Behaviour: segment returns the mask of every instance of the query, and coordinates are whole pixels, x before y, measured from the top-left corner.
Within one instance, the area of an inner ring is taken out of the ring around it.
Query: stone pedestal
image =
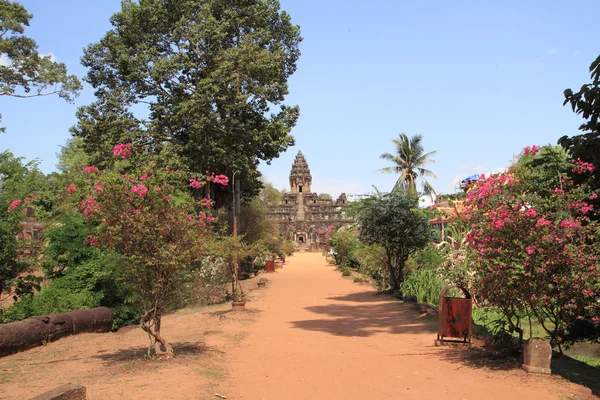
[[[551,374],[551,370],[550,365],[551,365],[552,349],[549,342],[543,339],[537,338],[531,338],[524,344],[524,361],[522,368],[526,371],[532,373]]]

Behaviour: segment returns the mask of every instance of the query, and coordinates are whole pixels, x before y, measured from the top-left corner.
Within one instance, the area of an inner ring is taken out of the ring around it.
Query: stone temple
[[[337,227],[354,222],[354,220],[345,216],[343,210],[349,205],[346,196],[343,192],[335,201],[327,199],[319,198],[318,194],[311,191],[312,177],[307,163],[301,151],[297,154],[291,169],[289,180],[290,184],[290,192],[283,195],[282,202],[268,213],[269,218],[278,221],[280,228],[280,233],[285,237],[295,241],[298,245],[310,249],[315,249],[325,242],[324,234],[330,225]]]

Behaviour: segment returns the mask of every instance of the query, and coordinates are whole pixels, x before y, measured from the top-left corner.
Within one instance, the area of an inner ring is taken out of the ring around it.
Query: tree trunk
[[[171,345],[160,335],[161,321],[161,313],[155,309],[147,312],[141,317],[140,326],[144,331],[148,333],[150,342],[149,345],[149,352],[152,347],[154,347],[155,356],[163,356],[166,358],[170,358],[174,357],[174,351]]]
[[[388,258],[387,265],[389,274],[390,286],[392,290],[399,290],[399,286],[400,282],[398,280],[396,275],[396,271],[394,269],[390,254],[388,253],[387,252]]]

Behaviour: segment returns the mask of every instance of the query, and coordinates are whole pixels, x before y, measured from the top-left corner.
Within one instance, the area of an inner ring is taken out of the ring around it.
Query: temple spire
[[[292,193],[306,193],[311,191],[310,187],[312,182],[312,177],[307,163],[301,151],[299,151],[295,159],[291,169],[290,176],[290,187]]]

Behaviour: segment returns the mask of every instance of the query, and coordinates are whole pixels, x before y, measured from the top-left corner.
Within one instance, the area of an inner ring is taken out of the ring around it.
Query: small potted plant
[[[232,310],[235,311],[244,311],[246,302],[245,298],[245,294],[241,291],[241,287],[240,290],[235,290],[232,296]]]

